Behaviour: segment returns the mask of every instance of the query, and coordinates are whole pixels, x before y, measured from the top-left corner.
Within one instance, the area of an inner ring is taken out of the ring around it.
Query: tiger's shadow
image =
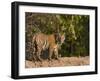
[[[48,60],[49,58],[49,50],[47,50],[43,51],[43,53],[39,56],[44,60]],[[55,54],[53,53],[51,58],[53,59],[57,59],[55,57]],[[61,57],[61,53],[60,52],[59,54],[60,50],[58,50],[58,57]]]
[[[45,60],[49,58],[49,51],[47,50],[46,51],[42,51],[44,52],[39,56],[44,60]]]

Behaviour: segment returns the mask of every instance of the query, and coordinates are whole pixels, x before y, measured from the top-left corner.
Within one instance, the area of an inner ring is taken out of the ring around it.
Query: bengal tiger
[[[33,59],[37,60],[38,59],[40,61],[42,61],[42,58],[40,57],[43,52],[43,51],[48,50],[49,51],[49,55],[48,59],[51,60],[52,58],[53,53],[56,59],[58,59],[58,50],[61,44],[64,42],[65,38],[64,34],[60,35],[61,34],[52,34],[48,35],[41,33],[37,33],[33,36],[32,41],[34,50],[33,48]]]

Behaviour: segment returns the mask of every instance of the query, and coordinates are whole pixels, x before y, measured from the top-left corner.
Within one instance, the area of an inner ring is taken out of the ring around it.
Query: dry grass
[[[84,57],[63,57],[59,58],[59,60],[52,59],[51,61],[45,60],[41,62],[37,61],[35,62],[26,60],[25,63],[25,67],[28,68],[32,68],[45,67],[56,67],[69,66],[76,66],[89,65],[90,62],[89,57],[90,56],[86,56]]]

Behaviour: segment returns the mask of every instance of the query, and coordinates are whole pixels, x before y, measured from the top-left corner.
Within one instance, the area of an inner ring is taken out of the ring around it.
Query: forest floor
[[[59,60],[52,59],[51,61],[45,60],[44,60],[41,62],[37,61],[35,62],[27,60],[25,62],[25,68],[32,68],[45,67],[56,67],[69,66],[76,66],[89,65],[90,61],[90,60],[89,56],[84,56],[86,57],[63,57],[59,58]]]

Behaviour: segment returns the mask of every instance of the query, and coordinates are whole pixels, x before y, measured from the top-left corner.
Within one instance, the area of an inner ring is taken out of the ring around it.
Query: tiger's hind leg
[[[42,53],[41,50],[38,50],[36,56],[38,60],[42,62],[41,53]]]

